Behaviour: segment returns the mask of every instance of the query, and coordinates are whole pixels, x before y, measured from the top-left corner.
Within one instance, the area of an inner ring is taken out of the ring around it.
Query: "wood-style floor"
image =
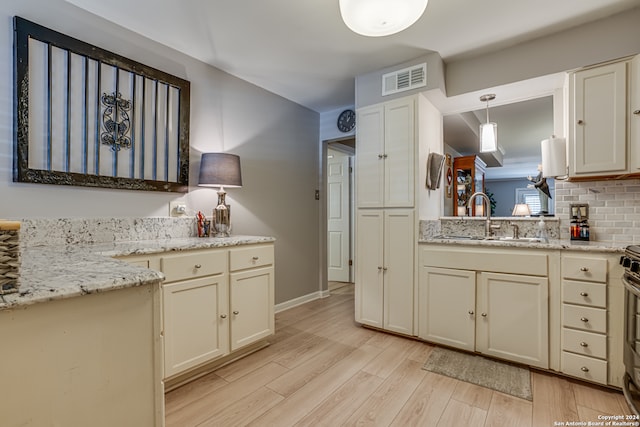
[[[524,400],[426,371],[421,368],[433,347],[428,344],[360,327],[354,321],[353,285],[330,287],[332,296],[290,309],[276,315],[276,334],[271,346],[166,394],[166,426],[171,427],[208,426],[346,426],[364,425],[387,426],[552,426],[573,421],[598,421],[598,415],[620,415],[630,413],[621,393],[543,372],[532,371],[533,402]]]

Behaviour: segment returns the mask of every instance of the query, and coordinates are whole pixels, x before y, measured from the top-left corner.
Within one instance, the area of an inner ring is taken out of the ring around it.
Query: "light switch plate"
[[[169,216],[172,217],[182,217],[187,216],[187,210],[186,203],[183,201],[171,201],[169,204]]]

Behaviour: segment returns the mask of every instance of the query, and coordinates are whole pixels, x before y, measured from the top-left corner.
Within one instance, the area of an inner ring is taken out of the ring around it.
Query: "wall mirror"
[[[540,180],[538,167],[541,162],[540,142],[554,133],[553,95],[490,107],[490,121],[497,122],[499,153],[479,153],[478,128],[480,124],[486,121],[486,109],[444,115],[443,120],[443,135],[446,153],[451,155],[454,185],[464,179],[462,169],[455,166],[463,163],[462,159],[471,156],[475,156],[480,159],[478,163],[487,165],[484,169],[484,190],[495,202],[493,216],[510,216],[515,204],[527,203],[533,215],[545,212],[551,216],[554,212],[554,179],[546,178],[551,198],[546,200],[535,187],[530,187]],[[444,216],[461,215],[469,214],[456,205],[464,201],[464,197],[456,203],[456,193],[449,199],[445,193]],[[477,184],[475,190],[481,190],[482,186]],[[476,215],[485,215],[481,209]]]

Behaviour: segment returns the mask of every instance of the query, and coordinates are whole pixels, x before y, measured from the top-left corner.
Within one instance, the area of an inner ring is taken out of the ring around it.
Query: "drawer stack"
[[[562,344],[561,367],[562,372],[585,380],[606,384],[608,368],[607,355],[607,259],[582,256],[563,256],[561,265],[562,277]]]

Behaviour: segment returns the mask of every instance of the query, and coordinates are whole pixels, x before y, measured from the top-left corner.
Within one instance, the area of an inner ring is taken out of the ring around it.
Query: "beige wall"
[[[62,0],[4,0],[0,14],[0,143],[0,217],[8,218],[111,217],[150,217],[169,216],[168,203],[173,200],[184,200],[191,214],[200,210],[209,215],[216,200],[215,190],[195,186],[201,152],[228,151],[241,155],[244,188],[229,190],[229,198],[232,208],[233,233],[276,236],[276,303],[318,292],[318,205],[314,198],[318,177],[319,114],[312,111],[86,12]],[[14,14],[140,62],[191,81],[191,157],[190,190],[188,194],[146,192],[12,183],[13,135],[13,43],[12,18]]]

